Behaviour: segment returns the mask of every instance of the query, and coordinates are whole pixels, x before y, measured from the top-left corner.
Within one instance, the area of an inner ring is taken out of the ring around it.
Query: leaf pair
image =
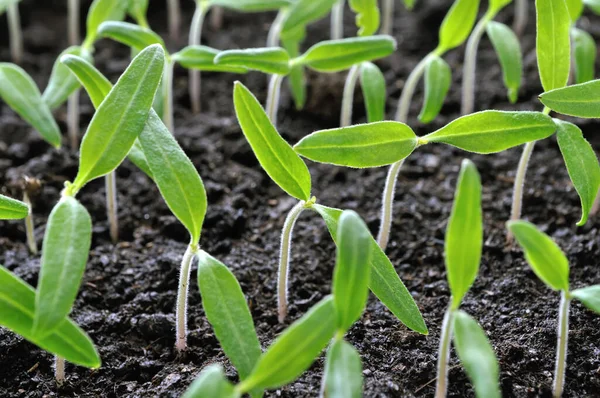
[[[22,202],[0,194],[0,220],[5,220],[22,219],[28,216],[30,210],[28,205]]]

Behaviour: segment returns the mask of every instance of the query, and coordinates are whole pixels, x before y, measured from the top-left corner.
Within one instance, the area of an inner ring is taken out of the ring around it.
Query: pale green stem
[[[28,214],[25,220],[27,243],[29,249],[32,254],[38,254],[38,250],[37,243],[35,237],[35,229],[34,225],[33,216],[32,205],[29,196],[25,190],[23,197],[23,202],[27,204],[29,208]]]
[[[165,59],[165,66],[163,74],[163,80],[162,84],[163,94],[163,122],[172,134],[175,130],[174,123],[174,118],[173,113],[174,109],[173,102],[173,82],[174,62],[169,59]]]
[[[211,27],[215,30],[220,30],[223,24],[223,7],[220,6],[216,6],[212,8],[210,23],[211,21]]]
[[[188,295],[190,276],[193,259],[198,250],[197,245],[190,243],[183,257],[180,270],[180,276],[178,289],[176,313],[176,349],[181,352],[187,348],[187,315]]]
[[[331,40],[338,40],[343,38],[343,22],[344,14],[345,0],[339,0],[333,7],[331,13]]]
[[[55,379],[57,383],[59,386],[63,384],[64,383],[66,379],[65,370],[65,359],[58,356],[55,356],[55,362],[54,366],[55,374]]]
[[[79,146],[79,125],[80,119],[79,104],[79,100],[80,90],[77,90],[70,95],[67,101],[67,125],[68,135],[71,147],[73,150],[77,150]]]
[[[557,348],[555,372],[555,376],[553,392],[553,398],[560,398],[562,395],[565,378],[565,373],[567,358],[568,343],[569,321],[569,316],[570,298],[568,292],[562,291],[559,312],[558,333]]]
[[[275,74],[271,76],[269,84],[267,101],[266,106],[266,112],[274,126],[278,125],[277,124],[277,117],[280,99],[281,86],[284,76],[282,75]]]
[[[394,14],[395,2],[397,0],[383,0],[382,12],[383,18],[381,33],[382,34],[392,35],[393,31]]]
[[[80,33],[80,25],[79,21],[80,15],[80,0],[68,0],[68,9],[69,27],[68,31],[69,37],[69,41],[70,45],[77,45],[81,42]]]
[[[514,16],[513,29],[518,36],[522,35],[527,25],[528,21],[528,0],[515,0],[515,6],[514,4],[515,9]]]
[[[280,323],[283,323],[287,315],[288,305],[288,283],[289,267],[291,252],[291,244],[293,229],[296,222],[302,212],[305,208],[306,201],[299,201],[289,212],[284,223],[281,237],[280,256],[278,272],[278,319]]]
[[[450,349],[453,330],[453,326],[454,310],[450,307],[446,312],[443,320],[440,343],[438,355],[437,374],[436,389],[435,398],[445,398],[446,396],[448,381],[448,363],[450,355]]]
[[[197,4],[193,17],[189,35],[189,45],[201,45],[202,28],[207,9],[206,2],[202,1]],[[201,80],[200,71],[191,69],[189,71],[189,94],[193,113],[199,113],[201,110]]]
[[[177,42],[179,40],[179,36],[181,21],[181,15],[180,0],[167,0],[168,11],[168,15],[169,31],[170,38],[173,42]]]
[[[10,39],[10,43],[11,55],[14,63],[19,64],[22,62],[23,54],[23,40],[18,3],[12,3],[7,8],[7,14],[9,29]]]
[[[279,46],[281,32],[283,27],[283,23],[284,23],[289,13],[288,14],[289,8],[282,8],[278,13],[269,30],[268,34],[267,43],[267,47],[275,47]]]
[[[400,98],[399,101],[395,119],[400,122],[405,123],[407,122],[411,102],[419,82],[424,73],[430,58],[434,53],[431,53],[422,59],[413,70],[407,79]]]
[[[111,240],[115,245],[118,241],[119,237],[118,209],[117,194],[116,175],[115,170],[106,175],[105,180],[106,199],[107,215],[109,222],[109,228]]]
[[[340,122],[340,127],[345,127],[350,126],[352,121],[353,105],[354,94],[358,78],[360,73],[361,65],[353,65],[349,72],[345,83],[342,102],[342,110]]]

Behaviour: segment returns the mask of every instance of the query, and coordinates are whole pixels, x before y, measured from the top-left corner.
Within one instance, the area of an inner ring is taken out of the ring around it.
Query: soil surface
[[[449,297],[442,254],[444,233],[462,157],[471,156],[481,172],[484,187],[485,245],[480,273],[462,308],[476,318],[487,332],[500,361],[502,395],[509,397],[550,396],[554,363],[559,295],[544,286],[528,267],[519,249],[506,248],[504,223],[509,216],[512,184],[521,148],[490,156],[473,156],[448,147],[432,145],[422,148],[408,159],[399,179],[389,257],[419,306],[430,330],[429,337],[410,332],[373,296],[362,319],[350,330],[348,338],[363,356],[366,397],[421,397],[433,395],[440,325]],[[178,397],[207,364],[222,363],[233,381],[237,375],[221,351],[202,310],[194,272],[190,291],[189,350],[179,358],[174,351],[174,310],[179,264],[187,243],[186,231],[172,216],[149,179],[127,161],[117,171],[121,242],[114,246],[110,241],[105,212],[103,181],[94,181],[78,197],[93,216],[94,232],[90,260],[72,317],[96,341],[104,364],[97,372],[69,365],[67,384],[58,389],[52,379],[52,357],[7,330],[0,330],[0,396],[5,397]],[[279,236],[286,213],[294,204],[261,170],[233,115],[232,84],[239,76],[224,74],[203,74],[203,113],[194,116],[189,110],[186,70],[176,69],[176,138],[197,167],[207,186],[209,205],[201,247],[231,267],[248,299],[263,348],[289,324],[330,292],[335,249],[323,222],[313,213],[304,214],[296,226],[292,254],[289,322],[282,326],[276,322],[276,270]],[[532,158],[524,195],[524,216],[554,237],[569,256],[573,288],[600,283],[600,216],[579,229],[575,225],[580,216],[579,198],[571,185],[554,137],[538,143]],[[41,193],[33,198],[37,241],[41,245],[46,219],[65,181],[75,178],[78,155],[68,148],[53,150],[5,105],[0,103],[0,186],[5,194],[20,196],[18,181],[27,174],[43,181]],[[451,1],[421,0],[412,13],[399,9],[395,23],[398,52],[380,63],[385,73],[389,91],[388,114],[392,115],[405,78],[418,61],[437,44],[437,30]],[[385,169],[355,170],[309,163],[315,194],[320,204],[358,211],[376,234]],[[66,45],[65,1],[24,1],[21,6],[27,54],[23,66],[44,88],[54,59]],[[344,75],[309,74],[308,106],[298,113],[285,88],[278,122],[283,136],[293,143],[315,130],[338,126]],[[600,397],[600,318],[576,303],[571,308],[571,327],[565,397]],[[482,39],[477,80],[477,109],[542,110],[536,96],[541,92],[534,54],[534,28],[532,20],[522,41],[525,55],[524,85],[517,105],[508,104],[498,61],[488,40]],[[274,13],[243,15],[226,11],[221,31],[206,26],[203,43],[221,49],[263,46]],[[0,262],[35,287],[40,257],[28,254],[23,222],[0,222]],[[464,47],[445,56],[454,71],[454,84],[439,119],[425,127],[416,121],[422,95],[416,94],[410,121],[420,134],[431,131],[458,117]],[[128,64],[129,50],[105,39],[97,44],[96,63],[114,81]],[[295,382],[267,396],[294,397],[317,396],[323,370],[322,357]],[[453,353],[449,395],[455,397],[474,396],[471,386]],[[252,72],[240,79],[264,101],[266,77]],[[150,13],[150,24],[166,38],[164,2],[152,2],[158,7]],[[600,122],[577,120],[594,147],[600,149]],[[329,21],[324,20],[310,27],[307,45],[329,37]],[[600,18],[586,15],[580,25],[600,40]],[[9,60],[5,19],[0,22],[0,59]],[[82,93],[82,127],[89,122],[94,108]],[[357,89],[355,122],[364,121],[364,108]],[[193,2],[184,0],[184,25],[191,20]],[[353,15],[346,13],[346,35],[354,35]],[[498,19],[510,24],[513,14],[511,5]],[[56,113],[61,126],[65,130],[65,108]]]

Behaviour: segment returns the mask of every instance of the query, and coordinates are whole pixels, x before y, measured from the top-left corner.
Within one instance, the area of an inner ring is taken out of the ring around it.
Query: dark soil
[[[69,365],[67,384],[59,390],[52,379],[52,357],[7,330],[0,330],[0,397],[78,396],[83,397],[178,397],[206,364],[222,362],[233,381],[236,377],[203,314],[194,276],[190,292],[189,351],[179,359],[174,352],[174,309],[179,263],[187,242],[186,232],[168,210],[152,183],[127,161],[118,171],[121,232],[121,242],[114,247],[110,242],[104,206],[104,186],[100,180],[89,185],[79,197],[94,219],[94,237],[89,264],[72,317],[94,338],[104,362],[97,372]],[[295,204],[261,170],[233,117],[231,94],[234,75],[203,74],[204,112],[196,117],[188,111],[186,70],[176,70],[176,137],[201,173],[207,187],[209,206],[202,239],[203,248],[232,268],[248,298],[263,348],[286,326],[276,323],[276,267],[280,230],[287,212]],[[442,256],[444,233],[461,159],[468,154],[442,146],[423,147],[408,160],[399,181],[389,256],[419,306],[431,331],[427,337],[409,331],[373,296],[363,317],[351,330],[347,338],[357,347],[364,361],[365,397],[432,396],[440,325],[449,297]],[[521,149],[517,148],[494,156],[471,156],[480,170],[484,186],[485,244],[481,272],[463,306],[486,330],[500,360],[502,389],[505,397],[550,396],[556,337],[556,321],[559,295],[542,285],[524,261],[520,250],[506,248],[504,222],[509,216],[512,184]],[[585,227],[575,228],[580,215],[578,196],[571,185],[554,138],[539,143],[533,155],[525,191],[524,216],[553,236],[569,256],[573,288],[600,282],[600,218],[592,219]],[[34,201],[37,240],[41,244],[46,218],[59,196],[64,181],[75,177],[78,155],[69,149],[53,150],[4,105],[0,103],[0,185],[4,194],[21,195],[15,183],[26,174],[43,180],[43,189]],[[309,213],[296,225],[291,276],[289,323],[299,317],[329,292],[335,249],[323,222]],[[436,45],[438,27],[451,1],[421,0],[413,13],[399,11],[395,22],[399,51],[381,63],[388,83],[391,115],[406,76],[418,61]],[[315,194],[320,204],[358,210],[375,234],[378,226],[380,196],[386,172],[385,168],[359,171],[310,163]],[[29,1],[21,5],[27,52],[23,66],[44,87],[54,59],[66,45],[65,1]],[[576,303],[572,306],[570,342],[565,397],[600,397],[600,318]],[[280,131],[292,144],[314,130],[337,126],[344,75],[309,75],[309,103],[304,111],[296,112],[285,89],[280,116]],[[531,23],[523,40],[526,74],[518,105],[508,105],[497,59],[488,41],[484,38],[479,55],[477,108],[542,110],[536,96],[541,92],[534,55],[534,28]],[[222,31],[205,28],[205,44],[221,49],[262,46],[274,14],[242,15],[226,11]],[[39,257],[27,253],[23,222],[1,222],[0,227],[0,262],[32,285],[37,283]],[[429,127],[410,120],[420,133],[431,131],[458,116],[463,48],[447,55],[456,79],[441,116]],[[129,50],[104,40],[97,45],[96,61],[101,70],[115,79],[128,63]],[[323,369],[322,358],[296,382],[268,395],[288,397],[317,396]],[[472,388],[453,354],[449,394],[454,397],[473,396]],[[594,147],[600,149],[599,122],[577,121]],[[240,78],[264,100],[266,77],[254,73]],[[166,37],[164,2],[155,2],[159,8],[150,14],[151,24]],[[328,37],[327,19],[310,27],[309,44]],[[600,40],[600,18],[586,16],[581,25]],[[1,20],[0,60],[9,60],[5,20]],[[83,94],[83,126],[88,122],[94,109]],[[354,34],[353,15],[346,14],[346,35]],[[356,100],[355,121],[365,120],[361,102]],[[191,18],[192,1],[185,1],[185,25]],[[511,23],[511,6],[498,19]],[[421,97],[416,95],[412,115],[417,115]],[[64,130],[64,109],[56,114]]]

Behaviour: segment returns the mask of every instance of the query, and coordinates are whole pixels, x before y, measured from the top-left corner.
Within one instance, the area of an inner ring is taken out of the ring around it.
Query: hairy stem
[[[513,29],[518,36],[522,35],[527,25],[528,21],[528,0],[515,0],[515,6],[514,16]]]
[[[419,82],[424,73],[429,60],[433,53],[431,53],[422,59],[413,70],[407,79],[399,101],[395,118],[398,122],[406,123],[407,121],[411,103],[414,93]]]
[[[342,103],[342,109],[340,123],[340,127],[345,127],[350,126],[352,121],[353,105],[354,94],[361,67],[360,65],[354,65],[350,70],[347,77],[344,88]]]
[[[180,276],[178,290],[176,313],[176,349],[181,352],[187,348],[187,310],[189,283],[191,270],[193,259],[198,250],[197,246],[194,244],[190,244],[187,249],[183,257],[180,270]]]
[[[7,15],[9,27],[10,39],[10,43],[11,55],[14,63],[20,64],[22,62],[23,54],[23,39],[20,19],[20,15],[18,7],[18,3],[14,3],[7,6]]]
[[[223,7],[219,6],[215,6],[212,10],[210,22],[211,22],[211,26],[213,30],[219,30],[222,28],[223,22]]]
[[[55,379],[57,383],[59,386],[63,384],[64,383],[66,379],[65,372],[65,359],[58,356],[55,356],[54,371],[55,369]]]
[[[279,46],[281,32],[283,27],[283,24],[289,13],[289,10],[286,8],[282,8],[278,13],[269,30],[268,34],[267,43],[267,47],[275,47]]]
[[[569,316],[570,298],[568,292],[562,291],[559,311],[558,332],[557,348],[554,385],[553,390],[553,398],[560,398],[562,395],[565,378],[565,373],[567,357],[568,343],[569,321]]]
[[[338,40],[343,38],[343,24],[344,14],[345,0],[339,0],[333,7],[331,13],[331,40]]]
[[[281,86],[284,76],[282,75],[275,74],[271,76],[269,84],[267,101],[266,106],[266,112],[274,126],[278,125],[277,124],[277,117],[280,99]]]
[[[79,103],[80,90],[76,90],[67,100],[67,125],[68,135],[71,147],[73,150],[77,150],[79,146],[79,124],[80,120]]]
[[[453,323],[454,311],[452,308],[448,308],[446,312],[443,320],[440,343],[438,355],[437,374],[436,389],[435,398],[445,398],[446,396],[448,381],[448,362],[450,354],[450,348],[453,329]]]
[[[524,185],[529,162],[536,143],[535,141],[525,144],[519,163],[516,174],[514,183],[512,207],[510,220],[513,221],[520,219],[522,211],[522,204]],[[507,236],[508,242],[511,242],[513,237],[509,231]]]
[[[291,251],[291,244],[293,229],[296,222],[302,212],[305,208],[306,201],[299,201],[289,212],[284,223],[281,238],[280,257],[278,273],[278,319],[281,324],[287,315],[288,303],[288,284],[289,266]]]
[[[204,1],[202,1],[197,4],[193,17],[189,35],[189,45],[201,45],[202,28],[207,9]],[[199,113],[201,110],[201,80],[200,71],[189,69],[189,93],[193,113]]]
[[[169,32],[170,38],[173,42],[178,42],[181,22],[181,9],[179,0],[167,0]]]
[[[163,120],[166,126],[172,134],[175,130],[174,123],[173,109],[174,111],[173,102],[173,81],[174,63],[172,60],[166,59],[165,62],[165,66],[163,74],[162,88],[163,92]]]
[[[68,0],[68,9],[69,27],[68,31],[69,37],[69,41],[70,45],[76,45],[80,44],[81,40],[80,35],[80,25],[79,21],[80,17],[80,0]]]
[[[23,195],[23,202],[27,204],[29,208],[29,212],[25,220],[27,243],[29,249],[32,254],[38,254],[38,250],[37,243],[35,237],[35,230],[33,218],[32,205],[28,193],[25,191]]]
[[[382,11],[383,19],[382,23],[381,34],[392,35],[393,31],[394,14],[395,2],[397,0],[383,0]]]
[[[115,245],[118,241],[119,237],[118,208],[117,195],[116,176],[115,171],[113,171],[106,175],[105,179],[106,197],[106,201],[107,215],[109,222],[109,227],[111,240]]]
[[[477,24],[473,30],[468,40],[466,48],[463,72],[462,95],[461,114],[466,115],[474,112],[475,94],[475,82],[477,55],[479,44],[488,23],[493,17],[488,11]]]

